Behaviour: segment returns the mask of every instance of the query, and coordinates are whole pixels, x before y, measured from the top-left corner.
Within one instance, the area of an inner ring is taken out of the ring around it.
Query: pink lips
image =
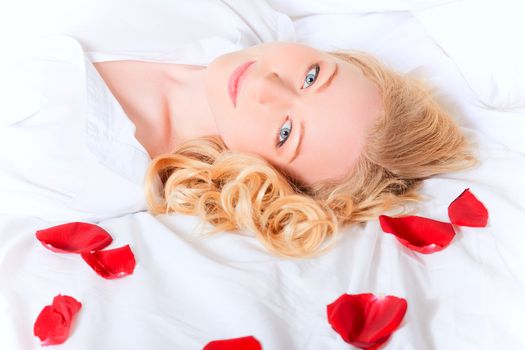
[[[249,61],[242,64],[235,69],[232,73],[228,81],[228,92],[235,108],[236,105],[236,101],[239,90],[240,84],[241,84],[247,70],[249,66],[256,61]]]

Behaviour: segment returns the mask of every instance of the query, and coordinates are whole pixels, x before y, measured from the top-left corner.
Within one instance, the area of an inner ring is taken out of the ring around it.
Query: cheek
[[[237,118],[234,114],[228,120],[224,120],[222,125],[219,130],[224,141],[228,148],[234,151],[254,153],[260,154],[263,148],[263,137],[262,126],[254,120],[247,118]]]
[[[270,125],[266,119],[253,113],[241,112],[237,115],[234,115],[232,119],[225,120],[222,126],[221,132],[221,136],[227,147],[233,151],[255,154],[260,156],[271,162],[275,160],[275,152]]]
[[[224,142],[228,148],[234,151],[243,151],[244,141],[244,136],[245,134],[241,128],[238,123],[233,123],[226,121],[219,128],[220,135]]]

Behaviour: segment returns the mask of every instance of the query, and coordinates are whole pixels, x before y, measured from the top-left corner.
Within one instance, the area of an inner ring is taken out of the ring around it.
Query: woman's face
[[[274,42],[262,44],[218,57],[207,67],[206,90],[207,98],[219,132],[227,147],[231,150],[258,154],[275,166],[307,184],[329,179],[337,179],[345,175],[351,170],[365,143],[365,133],[381,112],[381,99],[377,87],[363,75],[360,69],[352,64],[310,47],[295,43]],[[236,102],[230,95],[229,90],[236,89],[228,84],[233,70],[246,63],[247,68],[237,87]]]

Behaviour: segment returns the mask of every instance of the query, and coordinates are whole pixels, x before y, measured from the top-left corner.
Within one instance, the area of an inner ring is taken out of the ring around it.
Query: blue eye
[[[306,88],[312,85],[316,80],[317,79],[320,68],[318,64],[315,64],[315,65],[311,67],[309,71],[308,71],[302,88]]]
[[[279,130],[279,140],[278,147],[281,147],[286,141],[288,139],[292,129],[292,125],[290,120],[288,118],[287,120],[282,126]]]
[[[318,64],[313,64],[309,69],[305,77],[304,83],[302,89],[307,88],[313,84],[316,80],[319,74],[320,68]],[[291,120],[287,119],[285,123],[281,127],[279,130],[279,138],[278,147],[280,147],[286,142],[290,135],[292,130],[292,125]]]

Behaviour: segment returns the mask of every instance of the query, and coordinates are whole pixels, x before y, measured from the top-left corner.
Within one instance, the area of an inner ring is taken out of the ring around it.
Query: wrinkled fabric
[[[460,227],[453,244],[437,254],[422,255],[401,247],[395,236],[383,234],[377,219],[361,227],[344,228],[336,247],[326,255],[312,259],[292,260],[273,257],[248,231],[242,235],[225,233],[202,239],[198,237],[202,223],[197,218],[183,215],[163,215],[156,217],[144,212],[102,218],[100,223],[113,235],[115,248],[129,243],[137,259],[134,274],[109,282],[96,274],[77,256],[51,254],[35,239],[34,232],[50,224],[41,217],[0,215],[0,343],[2,350],[41,349],[38,340],[31,334],[31,327],[39,311],[58,293],[77,296],[83,303],[82,316],[68,341],[60,347],[65,350],[116,349],[202,349],[209,341],[253,335],[265,349],[348,350],[348,346],[326,321],[326,306],[343,293],[370,293],[403,297],[409,304],[405,318],[396,332],[384,345],[388,350],[456,349],[525,349],[525,335],[521,327],[525,322],[525,257],[523,253],[525,241],[521,224],[525,211],[525,159],[522,153],[525,118],[514,111],[485,108],[462,75],[456,64],[418,21],[406,12],[382,12],[363,15],[328,14],[307,16],[293,20],[297,40],[326,49],[347,48],[372,52],[381,60],[402,72],[424,77],[467,135],[475,141],[480,165],[470,170],[447,174],[425,180],[421,191],[428,199],[420,204],[416,214],[447,222],[447,206],[463,190],[469,187],[490,211],[489,225],[482,228]],[[137,50],[148,44],[128,34],[129,40],[115,43],[128,50]],[[46,199],[46,191],[33,193],[32,200]],[[64,216],[71,209],[65,204],[55,212]],[[203,21],[223,19],[219,16],[203,17]],[[97,30],[111,31],[109,26],[99,26]],[[72,180],[70,184],[64,183],[74,189],[79,185]],[[31,210],[31,202],[19,208]],[[43,141],[38,147],[48,147]]]

